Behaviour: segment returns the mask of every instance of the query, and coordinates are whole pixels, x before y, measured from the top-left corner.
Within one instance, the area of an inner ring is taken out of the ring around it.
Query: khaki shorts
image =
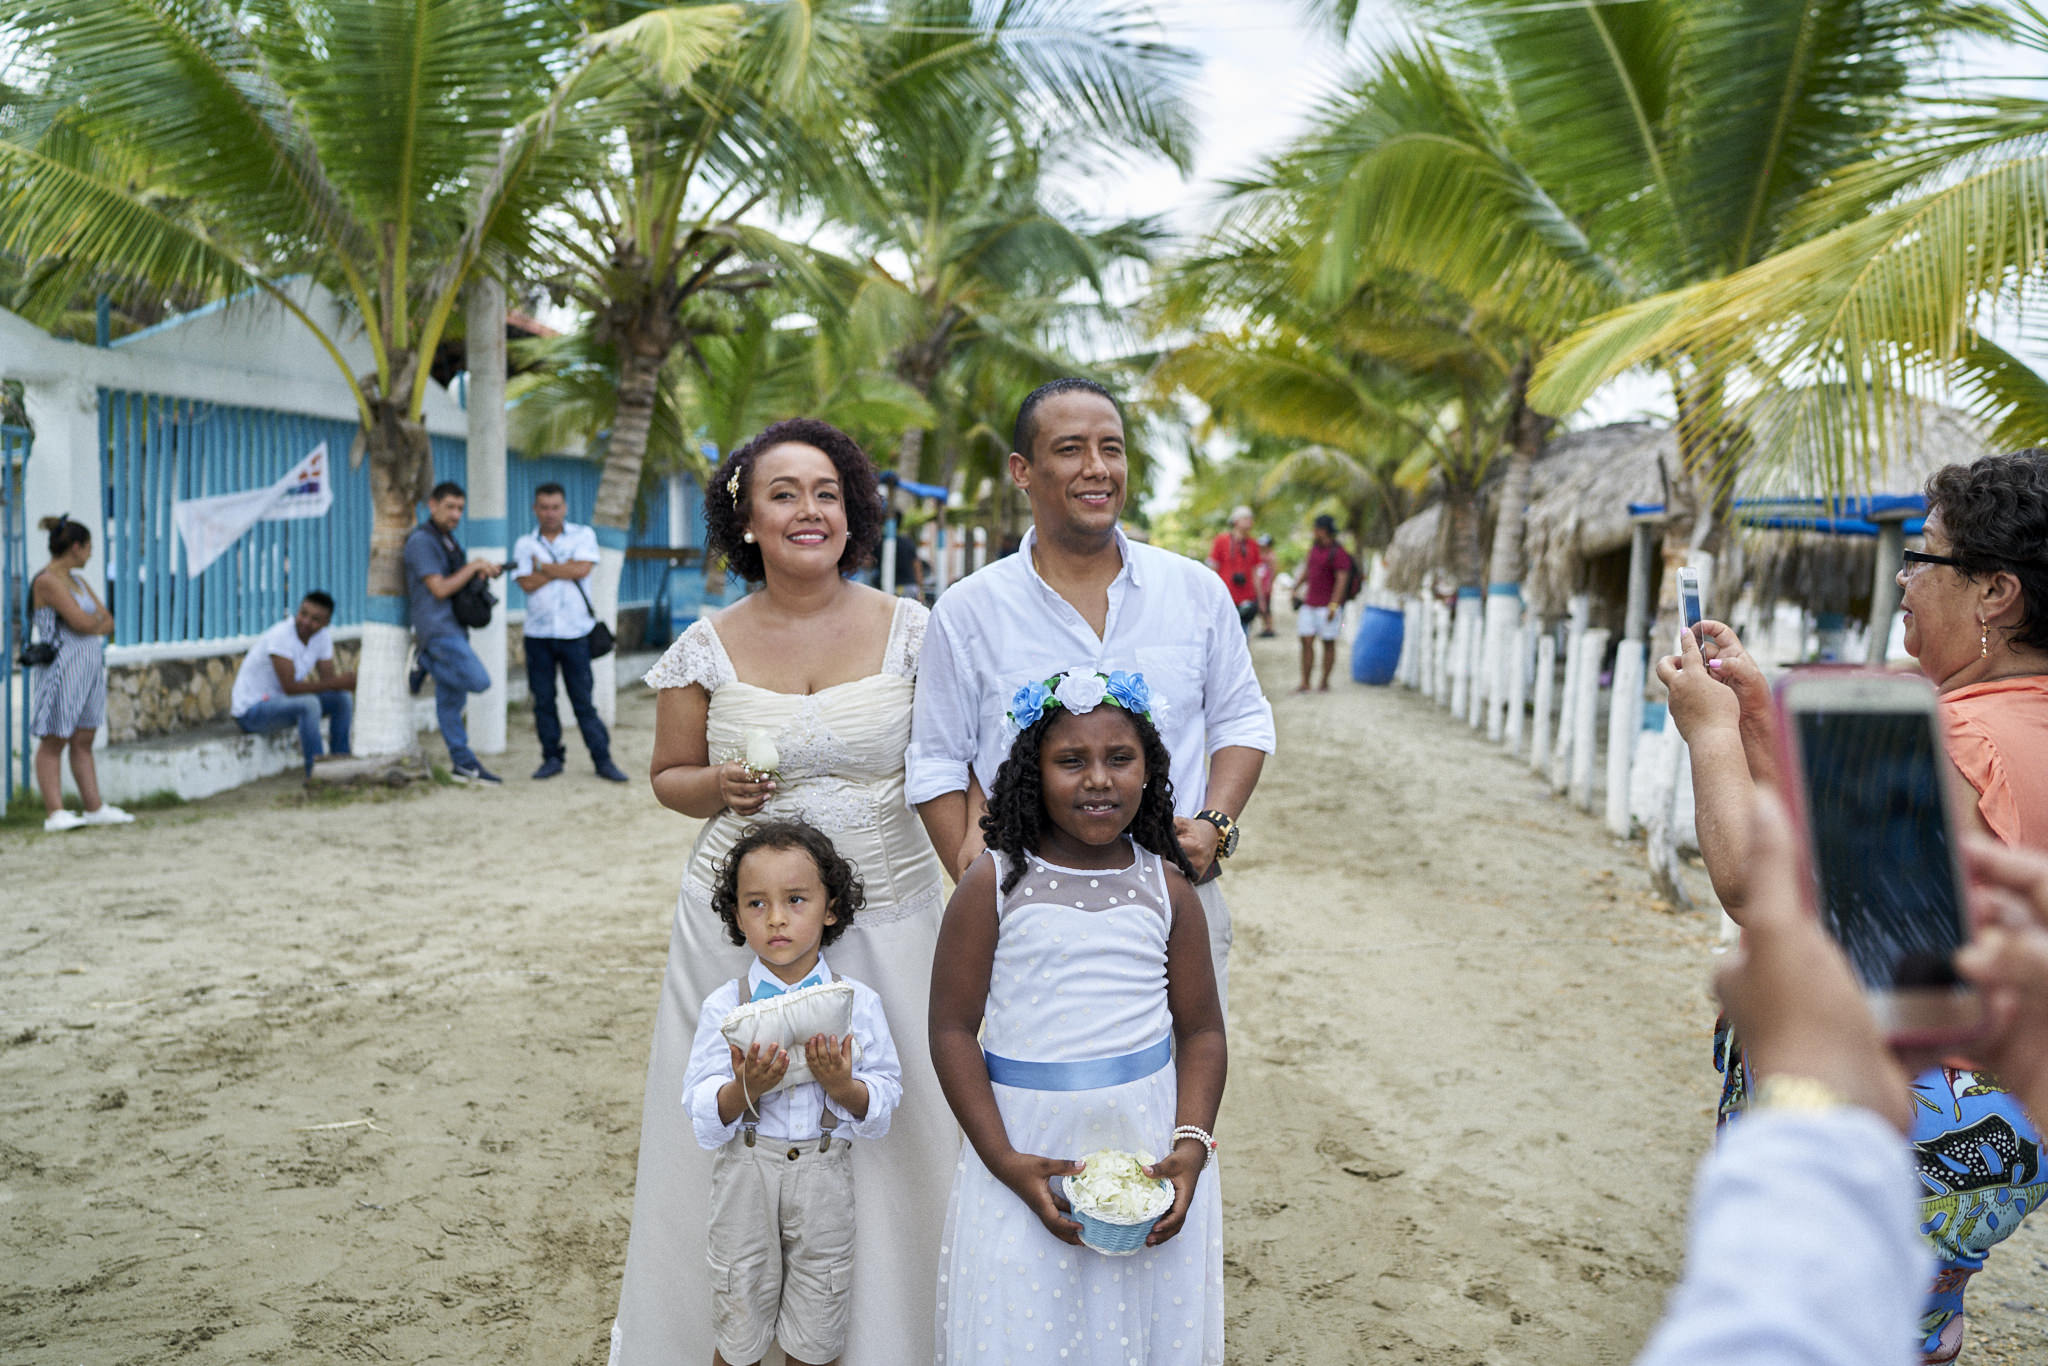
[[[741,1136],[722,1147],[713,1158],[709,1252],[717,1349],[727,1362],[752,1363],[763,1358],[772,1339],[787,1354],[809,1362],[829,1362],[844,1351],[849,1322],[854,1216],[849,1144],[836,1139],[826,1153],[817,1152],[817,1139],[795,1144],[761,1137],[750,1150]]]

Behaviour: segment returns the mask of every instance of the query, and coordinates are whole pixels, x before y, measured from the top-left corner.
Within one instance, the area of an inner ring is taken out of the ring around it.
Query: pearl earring
[[[1980,619],[1980,658],[1988,658],[1988,624],[1984,619]]]
[[[750,544],[754,544],[756,540],[755,534],[750,531],[745,531],[742,536],[743,542]]]

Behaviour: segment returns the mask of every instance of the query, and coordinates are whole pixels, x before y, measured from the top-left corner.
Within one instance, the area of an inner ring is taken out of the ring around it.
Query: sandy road
[[[0,1337],[0,1360],[39,1363],[402,1361],[600,1363],[626,1234],[644,1059],[674,887],[694,827],[575,764],[555,782],[314,803],[280,780],[109,831],[0,836]],[[1222,1122],[1232,1362],[1624,1363],[1641,1344],[1677,1272],[1687,1188],[1710,1129],[1708,919],[1659,909],[1648,898],[1638,858],[1467,731],[1411,695],[1342,685],[1330,697],[1289,697],[1292,641],[1259,643],[1282,728],[1228,885],[1239,929],[1232,970],[1232,1075]],[[2030,1227],[1978,1279],[1976,1361],[2042,1360],[2048,1236]],[[649,752],[651,700],[624,696],[616,748],[630,769]],[[538,760],[524,717],[514,716],[513,775]]]

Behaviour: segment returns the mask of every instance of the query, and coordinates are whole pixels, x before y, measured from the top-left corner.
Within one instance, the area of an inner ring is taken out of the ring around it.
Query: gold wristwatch
[[[1239,827],[1233,819],[1221,811],[1210,809],[1198,812],[1194,818],[1211,824],[1221,833],[1215,856],[1219,861],[1230,857],[1236,850],[1239,839]]]

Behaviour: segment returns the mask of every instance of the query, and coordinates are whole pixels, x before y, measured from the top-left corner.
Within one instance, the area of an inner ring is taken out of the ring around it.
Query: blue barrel
[[[1366,606],[1363,611],[1356,634],[1352,653],[1351,670],[1354,682],[1383,687],[1393,680],[1400,658],[1405,622],[1402,612],[1384,607]]]

